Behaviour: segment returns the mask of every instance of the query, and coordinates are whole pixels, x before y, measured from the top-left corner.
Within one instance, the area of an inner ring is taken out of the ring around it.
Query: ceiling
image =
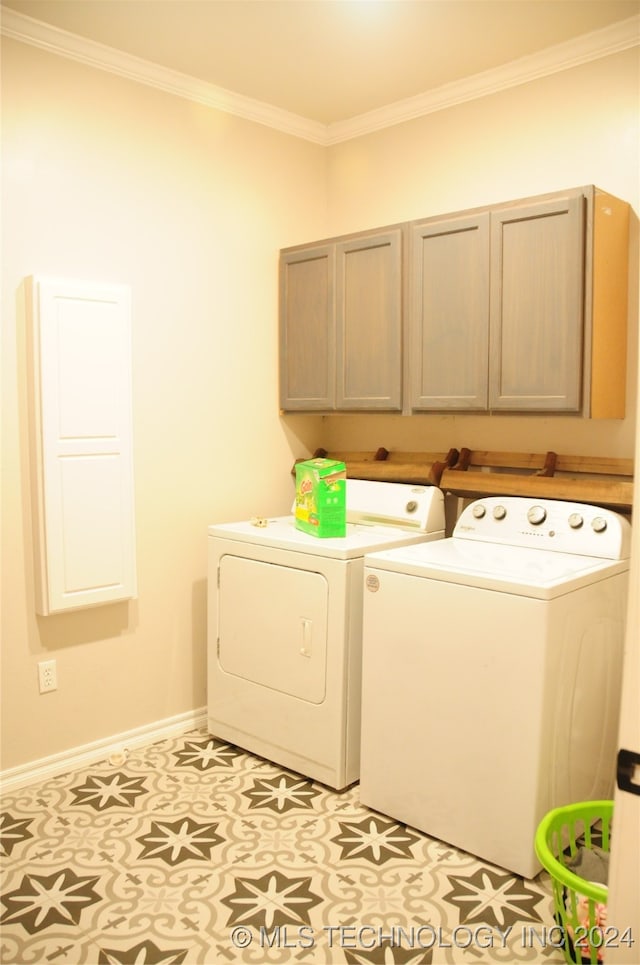
[[[335,125],[500,67],[640,15],[640,0],[3,0],[3,7],[112,48],[322,125]]]

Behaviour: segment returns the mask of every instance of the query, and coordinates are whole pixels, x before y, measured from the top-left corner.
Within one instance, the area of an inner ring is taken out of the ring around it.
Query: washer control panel
[[[609,559],[627,559],[630,554],[631,527],[627,518],[618,513],[601,507],[564,501],[510,496],[492,496],[477,500],[466,507],[458,519],[452,535],[458,538],[472,539],[598,557]]]

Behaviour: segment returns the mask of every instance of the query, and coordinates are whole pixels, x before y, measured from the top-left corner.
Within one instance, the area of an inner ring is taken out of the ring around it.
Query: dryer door
[[[220,559],[219,572],[218,662],[222,670],[269,688],[314,703],[322,703],[326,689],[326,664],[328,585],[324,576],[316,572],[224,554]]]

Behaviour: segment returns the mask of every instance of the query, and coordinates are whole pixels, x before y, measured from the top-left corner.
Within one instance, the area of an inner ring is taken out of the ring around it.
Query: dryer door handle
[[[302,645],[300,649],[300,654],[305,657],[310,658],[312,655],[312,620],[305,618],[301,618],[302,630]]]

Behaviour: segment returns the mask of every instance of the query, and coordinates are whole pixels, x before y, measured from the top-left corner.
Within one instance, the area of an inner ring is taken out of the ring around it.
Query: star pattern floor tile
[[[226,965],[233,962],[314,965],[433,965],[440,963],[526,962],[563,963],[563,951],[554,944],[552,890],[544,872],[533,881],[522,880],[360,805],[357,785],[338,793],[198,731],[137,750],[115,768],[107,761],[4,795],[0,807],[0,962],[63,965]]]

